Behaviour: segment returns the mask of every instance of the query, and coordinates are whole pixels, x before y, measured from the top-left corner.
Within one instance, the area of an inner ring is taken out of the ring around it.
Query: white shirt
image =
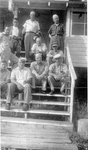
[[[45,52],[47,51],[47,47],[46,47],[45,43],[42,43],[39,47],[37,43],[34,43],[31,49],[32,53]]]
[[[31,32],[29,31],[33,32],[37,33],[36,32],[41,29],[40,28],[39,23],[35,20],[36,21],[31,21],[30,19],[26,21],[23,26],[25,28],[25,32]]]
[[[27,80],[32,77],[31,72],[29,68],[25,67],[24,68],[23,70],[20,70],[18,66],[17,68],[12,71],[11,75],[11,79],[13,79],[17,81],[19,83],[24,87],[25,87],[24,81]]]
[[[18,27],[13,26],[12,29],[12,36],[17,36],[15,37],[19,36],[19,31]]]

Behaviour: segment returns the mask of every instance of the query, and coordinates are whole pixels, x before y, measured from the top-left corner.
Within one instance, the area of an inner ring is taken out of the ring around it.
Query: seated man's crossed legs
[[[46,76],[42,78],[37,78],[33,73],[32,80],[32,84],[33,92],[35,92],[35,89],[36,85],[42,85],[42,93],[45,93],[46,91],[47,80]]]
[[[52,95],[53,94],[55,90],[55,86],[58,87],[59,85],[60,82],[60,91],[62,94],[66,94],[64,92],[66,84],[69,82],[69,77],[65,77],[60,79],[61,80],[57,80],[51,75],[49,75],[48,78],[48,82],[51,90],[50,94]]]
[[[26,111],[29,109],[29,105],[32,98],[31,93],[31,85],[27,83],[26,85],[25,83],[25,87],[20,86],[20,87],[14,83],[11,83],[9,84],[8,85],[7,99],[6,108],[8,111],[10,109],[13,98],[13,96],[15,93],[16,92],[20,93],[18,92],[23,91],[24,93],[24,101],[23,110]]]

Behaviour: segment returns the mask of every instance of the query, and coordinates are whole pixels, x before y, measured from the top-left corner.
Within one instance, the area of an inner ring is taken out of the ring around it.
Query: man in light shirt
[[[24,93],[24,100],[23,111],[27,111],[29,108],[29,104],[32,98],[31,93],[31,82],[32,76],[31,72],[29,68],[25,67],[25,59],[23,58],[19,58],[18,67],[12,71],[11,76],[11,83],[9,84],[8,85],[7,101],[6,105],[6,109],[9,110],[10,108],[13,96],[13,95],[16,91],[20,92],[18,91],[23,91]]]
[[[42,43],[41,37],[36,37],[36,43],[34,43],[31,49],[31,53],[34,55],[37,53],[42,53],[43,59],[45,60],[47,52],[47,48],[45,43]]]
[[[29,54],[31,50],[31,48],[34,43],[34,38],[37,34],[38,36],[40,32],[40,28],[39,24],[35,19],[35,13],[36,12],[32,11],[30,13],[30,19],[25,22],[23,26],[24,27],[22,33],[25,34],[24,40],[25,50],[25,56],[27,60],[28,62],[29,60]]]
[[[11,52],[14,53],[16,52],[16,54],[19,58],[20,55],[21,47],[21,32],[19,28],[18,29],[18,25],[19,23],[17,18],[14,18],[13,21],[13,26],[10,27],[10,35],[12,43]]]
[[[41,53],[37,53],[36,55],[35,53],[35,59],[37,60],[31,63],[31,68],[33,76],[33,87],[35,90],[35,85],[39,83],[41,84],[42,82],[42,92],[45,93],[46,91],[47,78],[48,74],[48,66],[46,62],[42,61],[42,54]]]
[[[49,73],[48,80],[50,87],[51,91],[50,94],[52,95],[54,92],[54,88],[56,85],[57,87],[60,81],[61,84],[60,92],[63,94],[66,94],[64,92],[65,86],[69,80],[70,79],[68,70],[67,65],[63,63],[63,56],[64,58],[63,53],[61,50],[59,53],[54,56],[55,63],[51,64],[49,68]]]
[[[8,62],[10,60],[12,64],[12,66],[13,68],[17,67],[18,60],[18,56],[17,58],[12,52],[11,54],[11,45],[12,43],[10,39],[10,27],[5,27],[4,33],[3,31],[0,35],[0,60],[4,60]]]

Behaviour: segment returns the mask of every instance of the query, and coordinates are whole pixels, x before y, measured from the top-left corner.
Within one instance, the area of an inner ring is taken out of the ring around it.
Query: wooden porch
[[[77,149],[76,145],[72,144],[69,138],[70,135],[73,129],[73,125],[72,121],[73,115],[73,110],[74,92],[74,88],[75,84],[76,76],[71,60],[70,54],[68,48],[66,48],[66,62],[68,66],[71,77],[71,81],[67,85],[65,90],[67,95],[63,95],[59,93],[59,87],[56,87],[56,89],[57,93],[53,95],[52,96],[47,93],[48,94],[43,94],[39,92],[41,88],[41,86],[36,87],[36,92],[32,94],[31,108],[27,111],[26,112],[22,111],[21,107],[24,102],[23,103],[23,98],[22,94],[20,94],[18,99],[14,99],[13,104],[12,102],[11,110],[6,110],[5,107],[6,100],[5,99],[1,99],[1,105],[0,109],[1,115],[1,144],[2,148],[5,147],[9,148],[38,149],[36,150],[40,149],[61,150],[77,150]],[[29,63],[25,65],[29,66]],[[49,90],[49,87],[47,87],[47,90]]]
[[[19,118],[21,119],[16,118],[2,117],[1,120],[1,138],[2,148],[7,147],[10,149],[12,148],[27,149],[34,149],[39,150],[39,149],[43,150],[47,149],[48,150],[77,150],[77,149],[76,145],[72,144],[69,138],[70,132],[71,132],[73,127],[71,123],[66,122],[62,122],[64,123],[58,121],[42,120],[29,119],[25,119]]]

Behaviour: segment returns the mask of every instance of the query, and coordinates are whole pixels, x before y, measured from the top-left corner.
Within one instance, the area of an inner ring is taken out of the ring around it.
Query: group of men
[[[30,68],[25,67],[25,59],[23,58],[19,58],[18,65],[19,66],[12,70],[11,75],[10,73],[7,69],[7,62],[4,60],[1,61],[0,72],[0,78],[1,82],[0,83],[0,89],[2,94],[4,91],[5,95],[7,90],[6,100],[7,98],[6,109],[8,110],[10,109],[12,100],[15,93],[20,91],[24,92],[24,101],[23,110],[26,111],[29,109],[29,104],[32,99],[31,93],[35,91],[36,85],[37,84],[41,83],[42,85],[42,93],[46,94],[46,91],[47,81],[49,85],[51,90],[49,94],[51,94],[51,96],[54,92],[54,86],[59,82],[61,83],[61,87],[60,90],[62,94],[63,94],[65,87],[65,86],[68,81],[68,70],[67,66],[63,63],[63,54],[61,50],[59,53],[54,56],[54,59],[55,63],[52,63],[49,67],[47,63],[48,62],[42,61],[42,55],[41,53],[37,53],[35,56],[35,61],[32,62],[30,66]],[[2,95],[1,95],[2,97],[4,96]]]
[[[24,25],[22,26],[24,27],[22,32],[22,36],[20,33],[20,30],[18,30],[18,19],[15,18],[13,21],[13,25],[11,28],[7,27],[5,28],[5,32],[0,35],[0,62],[1,60],[0,69],[0,92],[1,90],[0,96],[3,98],[5,96],[7,100],[6,105],[6,109],[8,110],[10,109],[14,94],[17,92],[24,92],[24,101],[23,110],[26,111],[29,109],[29,105],[31,100],[32,100],[32,94],[30,93],[35,92],[36,83],[37,84],[41,83],[42,85],[42,90],[41,92],[46,94],[46,92],[47,82],[49,85],[51,90],[49,94],[53,94],[55,90],[54,89],[55,86],[58,85],[58,81],[59,83],[60,81],[61,85],[60,91],[63,95],[64,93],[65,86],[69,80],[69,74],[68,70],[67,65],[63,63],[64,61],[64,56],[63,51],[64,47],[63,40],[63,32],[64,34],[63,25],[59,23],[59,16],[55,14],[53,17],[54,24],[51,26],[49,30],[50,44],[49,53],[45,44],[46,43],[42,43],[40,28],[39,24],[35,19],[35,13],[33,10],[30,14],[30,19],[26,21]],[[21,58],[23,57],[18,58],[20,51],[20,42],[22,38],[23,34],[24,39],[25,51],[25,57],[27,58]],[[11,60],[13,63],[13,68],[11,72],[7,69],[8,64],[8,60]],[[25,67],[25,62],[31,60],[29,59],[33,57],[33,61],[31,63],[29,68]],[[15,51],[17,52],[17,56],[15,55]],[[34,40],[36,41],[34,44]],[[30,53],[30,57],[29,56]]]

